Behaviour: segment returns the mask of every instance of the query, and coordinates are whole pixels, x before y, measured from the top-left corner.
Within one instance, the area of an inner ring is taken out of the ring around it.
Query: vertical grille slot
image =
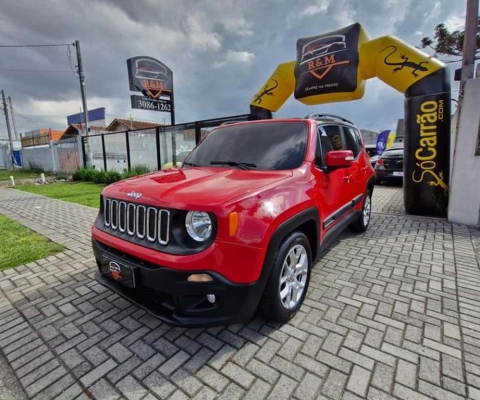
[[[147,232],[146,231],[147,237],[147,239],[152,242],[156,241],[157,227],[157,211],[155,208],[149,207],[147,210],[147,222],[146,226]]]
[[[104,202],[104,220],[105,226],[109,227],[110,225],[110,220],[111,222],[110,216],[111,204],[111,200],[109,199],[105,199]]]
[[[123,233],[124,232],[126,231],[127,219],[127,204],[124,202],[120,202],[119,205],[119,231]]]
[[[138,238],[142,239],[145,237],[145,233],[146,229],[145,230],[146,224],[146,210],[145,206],[137,206],[136,219],[136,233]]]
[[[158,240],[160,244],[164,245],[168,244],[169,238],[170,211],[166,210],[163,210],[163,209],[159,211],[158,224]]]
[[[116,230],[118,226],[118,202],[117,200],[113,200],[111,203],[111,228]]]
[[[132,236],[135,234],[135,205],[131,203],[127,205],[127,233]]]

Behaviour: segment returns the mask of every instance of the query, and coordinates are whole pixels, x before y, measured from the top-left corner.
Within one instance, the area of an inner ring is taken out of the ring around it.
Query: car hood
[[[190,209],[206,210],[210,208],[252,193],[261,188],[270,185],[275,184],[292,176],[292,172],[288,170],[284,171],[267,171],[241,170],[232,168],[175,168],[169,170],[159,171],[117,182],[105,188],[102,194],[112,198],[169,208]]]

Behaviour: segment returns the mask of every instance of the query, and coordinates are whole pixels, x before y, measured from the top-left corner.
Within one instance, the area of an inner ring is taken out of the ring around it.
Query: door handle
[[[368,167],[363,167],[362,170],[363,174],[364,172],[365,174],[368,169]]]
[[[352,175],[346,175],[345,177],[344,175],[344,179],[348,184],[350,182],[351,176]]]

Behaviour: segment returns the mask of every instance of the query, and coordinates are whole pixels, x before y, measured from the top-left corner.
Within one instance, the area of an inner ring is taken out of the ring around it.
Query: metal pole
[[[15,140],[18,140],[18,135],[17,133],[15,120],[14,115],[14,111],[13,109],[11,97],[9,95],[8,100],[9,104],[11,113],[12,120],[14,131],[15,136]]]
[[[90,132],[89,125],[88,112],[86,96],[85,85],[85,80],[83,70],[82,58],[81,57],[80,43],[77,39],[75,43],[77,58],[77,63],[80,85],[84,117],[85,127],[85,135],[89,135],[89,130]]]
[[[7,106],[6,101],[4,90],[1,90],[2,96],[2,100],[6,121],[6,123],[9,141],[10,147],[10,153],[12,165],[12,170],[14,170],[15,160],[14,162],[13,143],[11,132]]]

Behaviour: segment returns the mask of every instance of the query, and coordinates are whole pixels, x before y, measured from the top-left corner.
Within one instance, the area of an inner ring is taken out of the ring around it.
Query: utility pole
[[[15,120],[13,107],[12,104],[12,100],[10,96],[9,95],[8,100],[11,113],[12,120],[14,131],[15,136],[15,140],[19,141],[18,140],[18,135],[17,133]]]
[[[75,43],[77,58],[77,64],[80,84],[80,88],[81,92],[85,127],[85,135],[88,136],[89,134],[89,125],[88,112],[86,96],[85,85],[85,81],[84,77],[82,61],[81,57],[80,42],[76,39]]]
[[[5,115],[6,119],[6,123],[9,141],[10,147],[10,153],[12,165],[12,170],[14,170],[14,163],[13,144],[12,137],[11,133],[9,120],[8,111],[5,95],[4,90],[1,90],[2,96],[2,101]]]

